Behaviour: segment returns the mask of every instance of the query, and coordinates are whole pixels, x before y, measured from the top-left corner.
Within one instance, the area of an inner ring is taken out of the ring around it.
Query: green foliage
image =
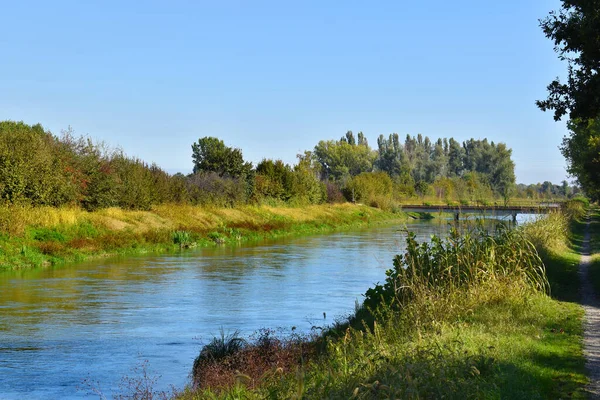
[[[322,177],[325,180],[331,179],[340,181],[359,174],[363,172],[371,172],[373,168],[373,164],[375,160],[376,154],[364,139],[357,144],[351,131],[349,131],[345,137],[338,141],[321,141],[315,146],[313,154],[314,160],[320,164]]]
[[[600,119],[594,119],[585,124],[570,121],[568,124],[570,135],[564,137],[562,142],[561,151],[567,162],[567,171],[576,178],[579,183],[586,194],[595,200],[600,199],[600,160],[598,157],[600,150]]]
[[[255,195],[261,197],[268,197],[285,201],[289,200],[292,196],[292,191],[294,176],[292,168],[280,160],[275,161],[264,159],[256,166]]]
[[[499,225],[498,230],[494,235],[483,228],[461,234],[453,228],[449,239],[443,240],[436,236],[432,237],[431,243],[418,243],[414,234],[409,231],[407,239],[407,248],[404,255],[399,255],[394,258],[394,268],[386,272],[387,277],[385,283],[368,290],[365,296],[365,305],[374,310],[382,301],[402,305],[413,300],[419,290],[461,290],[473,285],[481,285],[487,281],[508,278],[522,280],[533,289],[544,292],[549,288],[545,275],[544,266],[533,244],[520,229],[509,229]]]
[[[435,193],[440,201],[493,199],[498,195],[508,201],[514,179],[513,165],[506,145],[470,140],[460,145],[454,140],[438,139],[434,144],[427,136],[407,137],[403,146],[396,133],[378,140],[378,151],[372,150],[362,132],[356,136],[350,131],[338,141],[320,141],[313,151],[300,154],[296,165],[291,166],[280,160],[264,159],[254,170],[251,163],[243,161],[241,150],[225,146],[222,140],[205,136],[192,145],[195,172],[187,177],[182,174],[169,175],[157,166],[128,156],[123,152],[83,137],[75,137],[70,129],[59,138],[44,130],[40,125],[30,126],[20,122],[5,121],[0,123],[0,201],[16,204],[61,206],[65,205],[80,206],[90,211],[112,207],[128,209],[149,210],[155,205],[167,203],[189,203],[207,206],[232,207],[253,202],[275,204],[302,205],[344,201],[341,192],[348,198],[391,210],[401,198],[422,197]]]
[[[221,176],[225,175],[234,178],[245,176],[252,168],[251,163],[244,162],[241,150],[225,146],[224,142],[214,137],[205,137],[200,139],[192,145],[192,159],[194,163],[194,173],[201,172],[214,172]]]
[[[221,207],[232,207],[246,203],[247,198],[245,179],[240,178],[232,178],[223,176],[219,176],[216,172],[198,172],[188,178],[188,191],[189,199],[193,204],[206,205]]]
[[[176,231],[172,233],[173,242],[174,244],[178,244],[181,248],[188,246],[192,243],[190,233],[186,231],[183,231],[179,230],[181,231]]]
[[[392,181],[388,174],[381,172],[365,172],[351,179],[346,186],[346,198],[352,200],[369,204],[373,201],[379,199],[380,201],[384,198],[391,199],[393,186]]]
[[[36,205],[59,205],[76,201],[76,190],[70,178],[70,172],[68,162],[60,157],[60,149],[54,137],[39,125],[30,126],[21,122],[3,121],[0,125],[0,198],[11,203],[27,202]]]
[[[31,235],[34,240],[39,241],[48,241],[65,242],[66,238],[64,234],[53,229],[42,228],[38,229],[32,230]]]
[[[548,17],[540,21],[540,25],[546,37],[553,42],[560,59],[568,62],[568,76],[567,83],[561,83],[558,78],[551,82],[547,88],[549,93],[547,100],[535,102],[542,111],[554,110],[554,119],[559,120],[568,112],[571,120],[585,122],[589,119],[594,119],[600,117],[600,99],[597,94],[600,90],[600,77],[599,73],[600,53],[600,0],[562,0],[562,4],[559,12],[551,12]]]

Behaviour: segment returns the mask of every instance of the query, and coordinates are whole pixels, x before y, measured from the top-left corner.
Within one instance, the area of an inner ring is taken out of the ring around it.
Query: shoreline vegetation
[[[315,234],[405,221],[418,218],[428,219],[433,217],[426,213],[422,214],[385,211],[367,206],[346,203],[330,205],[315,205],[299,207],[242,206],[237,208],[217,208],[186,205],[156,205],[149,211],[140,211],[111,208],[91,212],[80,209],[67,208],[17,206],[0,206],[0,270],[42,267],[107,256],[179,251],[183,248],[217,245],[236,245],[242,243],[287,236]]]
[[[584,223],[585,204],[572,200],[562,212],[512,230],[501,229],[493,233],[475,229],[451,235],[446,241],[435,237],[430,244],[418,243],[409,234],[406,253],[396,256],[385,281],[368,290],[364,302],[347,322],[338,322],[321,334],[304,336],[293,333],[287,338],[276,337],[270,330],[260,331],[249,341],[225,333],[205,346],[194,363],[192,385],[174,396],[178,399],[347,398],[361,399],[384,398],[509,398],[513,399],[586,398],[584,387],[587,381],[582,350],[582,308],[577,302],[579,281],[577,270]]]

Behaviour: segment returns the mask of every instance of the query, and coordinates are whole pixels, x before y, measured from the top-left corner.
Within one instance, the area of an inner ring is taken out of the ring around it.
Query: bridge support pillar
[[[454,218],[455,222],[459,222],[460,212],[455,212],[454,214]]]

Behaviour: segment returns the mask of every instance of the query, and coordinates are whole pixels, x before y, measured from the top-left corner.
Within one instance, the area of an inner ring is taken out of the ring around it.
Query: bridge
[[[474,214],[504,216],[512,216],[513,222],[516,222],[516,218],[518,214],[544,214],[561,209],[561,203],[540,203],[532,205],[511,205],[507,206],[493,205],[402,205],[402,211],[409,212],[417,212],[421,213],[425,212],[432,213],[452,213],[457,222],[460,218],[460,214]]]

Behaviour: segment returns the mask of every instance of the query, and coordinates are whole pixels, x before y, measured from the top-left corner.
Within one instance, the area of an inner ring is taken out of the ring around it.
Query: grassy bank
[[[0,269],[27,268],[82,261],[91,257],[164,251],[177,251],[184,247],[229,244],[292,235],[302,235],[369,226],[396,220],[407,220],[408,214],[388,212],[369,207],[349,204],[317,205],[295,208],[289,207],[246,206],[233,209],[227,208],[208,208],[186,205],[162,205],[153,207],[150,211],[128,211],[116,208],[105,209],[93,212],[70,208],[11,206],[0,207]]]
[[[582,351],[582,308],[575,303],[577,286],[576,266],[580,223],[574,222],[581,217],[581,207],[575,206],[569,213],[552,215],[523,229],[501,232],[494,236],[475,231],[424,245],[409,238],[407,252],[396,258],[385,282],[367,291],[365,303],[350,323],[335,326],[324,336],[278,340],[263,335],[249,344],[233,338],[217,339],[204,349],[194,366],[195,387],[179,395],[180,399],[243,398],[351,398],[364,399],[381,398],[532,399],[561,398],[586,398],[582,388],[586,381]]]

